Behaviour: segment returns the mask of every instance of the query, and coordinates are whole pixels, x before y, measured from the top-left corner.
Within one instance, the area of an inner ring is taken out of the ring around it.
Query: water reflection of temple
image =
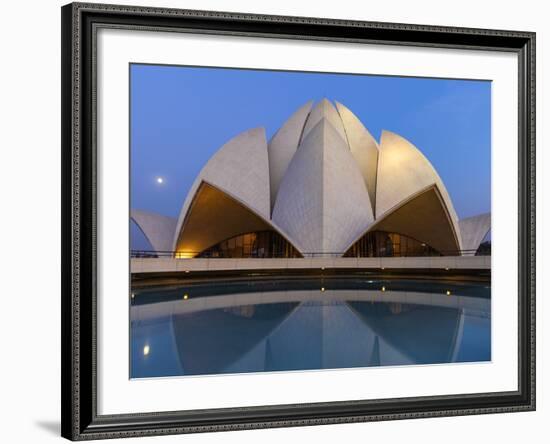
[[[490,330],[487,326],[490,313],[490,299],[470,296],[385,290],[316,290],[256,292],[176,300],[131,306],[132,333],[132,377],[296,370],[481,361],[490,360]],[[141,351],[145,344],[149,347],[146,355]]]

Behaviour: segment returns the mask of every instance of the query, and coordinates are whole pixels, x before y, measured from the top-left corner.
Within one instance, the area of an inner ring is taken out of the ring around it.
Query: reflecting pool
[[[130,300],[130,378],[276,371],[489,361],[491,357],[491,291],[488,283],[453,283],[424,281],[349,279],[332,278],[327,279],[227,282],[175,286],[134,291]]]

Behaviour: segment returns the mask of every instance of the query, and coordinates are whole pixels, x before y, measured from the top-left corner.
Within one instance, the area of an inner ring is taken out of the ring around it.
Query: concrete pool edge
[[[189,259],[168,257],[148,258],[130,258],[130,273],[171,272],[212,271],[241,270],[283,270],[306,269],[366,269],[370,270],[391,269],[458,269],[491,270],[491,256],[427,256],[425,257],[371,257],[359,258],[337,257],[272,258],[193,258]]]
[[[435,281],[462,283],[491,283],[491,270],[469,269],[386,269],[382,270],[362,269],[340,269],[326,268],[322,270],[314,269],[275,270],[271,269],[259,270],[230,270],[183,272],[163,272],[131,273],[131,289],[160,286],[226,281],[230,282],[249,281],[314,279],[348,278],[350,279],[365,278],[381,280],[412,280]]]

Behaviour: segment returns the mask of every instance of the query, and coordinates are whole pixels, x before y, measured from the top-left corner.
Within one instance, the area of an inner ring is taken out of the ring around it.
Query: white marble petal
[[[340,103],[336,102],[337,110],[342,120],[347,137],[349,147],[360,169],[366,184],[373,211],[375,211],[376,187],[378,156],[379,147],[377,143],[370,133],[352,111]]]
[[[376,194],[376,213],[377,220],[383,218],[401,205],[401,204],[431,185],[436,185],[441,197],[453,228],[458,246],[462,245],[457,216],[448,192],[438,174],[426,157],[411,143],[403,137],[389,131],[383,131],[380,144],[378,164]]]
[[[321,119],[326,119],[333,127],[345,142],[347,145],[347,140],[344,127],[341,119],[333,104],[325,98],[316,104],[309,114],[303,132],[301,140],[305,140],[310,131],[318,124]]]
[[[130,217],[138,226],[150,243],[153,248],[156,252],[166,252],[172,250],[172,244],[176,226],[177,220],[174,218],[140,210],[131,210]]]
[[[297,150],[304,127],[305,122],[311,110],[313,101],[310,101],[297,110],[283,125],[272,138],[268,146],[270,181],[271,209],[273,208],[281,181],[291,160]]]
[[[281,184],[273,212],[273,222],[292,237],[302,253],[319,252],[341,254],[352,239],[367,228],[374,220],[365,183],[361,172],[341,135],[332,125],[328,119],[323,118],[308,133],[291,162]]]
[[[462,247],[464,250],[468,250],[466,254],[473,254],[479,247],[482,241],[491,229],[491,212],[479,215],[462,219],[459,222],[462,239]]]
[[[173,242],[173,247],[175,251],[178,241],[178,237],[185,219],[194,197],[201,183],[206,182],[222,191],[242,204],[264,219],[269,220],[270,216],[269,164],[265,132],[264,128],[255,128],[239,134],[221,147],[209,160],[196,179],[190,190],[180,213]]]

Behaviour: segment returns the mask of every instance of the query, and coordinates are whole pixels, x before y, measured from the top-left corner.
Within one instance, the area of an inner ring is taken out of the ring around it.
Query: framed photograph
[[[523,411],[535,409],[535,33],[525,32],[75,3],[62,7],[62,436],[75,440]]]

